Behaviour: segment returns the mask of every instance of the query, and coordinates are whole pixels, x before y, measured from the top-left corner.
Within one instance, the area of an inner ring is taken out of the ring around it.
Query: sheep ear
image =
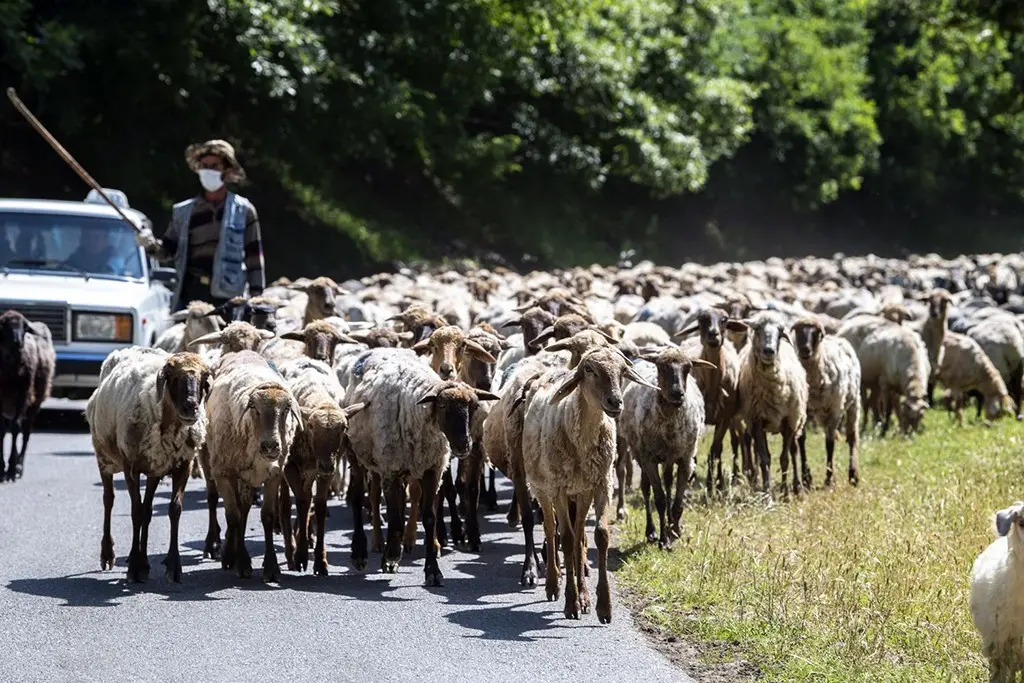
[[[709,367],[713,369],[717,369],[717,365],[713,363],[703,359],[699,358],[692,358],[691,361],[692,365],[697,366],[699,365]]]
[[[638,384],[660,391],[660,387],[654,384],[649,383],[633,369],[628,367],[624,369],[625,376],[630,380]]]
[[[654,363],[660,354],[656,352],[646,351],[640,353],[638,357],[642,360],[649,362]]]
[[[412,340],[414,337],[414,333],[410,331],[405,331],[403,332],[397,333],[397,337],[401,340],[406,341]]]
[[[346,419],[350,418],[361,411],[367,407],[368,403],[364,402],[350,405],[343,408],[343,412],[346,414]]]
[[[690,325],[677,330],[672,336],[682,338],[691,335],[699,330],[699,323],[694,322]]]
[[[166,382],[166,366],[158,372],[156,379],[156,389],[158,402],[163,400]]]
[[[210,372],[204,372],[200,384],[200,389],[203,403],[207,400],[212,389],[212,377]]]
[[[996,512],[995,519],[995,524],[996,530],[999,536],[1006,536],[1009,532],[1013,523],[1015,514],[1015,509],[1012,505],[1011,507]]]
[[[299,405],[297,400],[292,397],[290,404],[290,411],[296,419],[297,424],[296,426],[299,431],[304,430],[304,421],[301,408]]]
[[[595,325],[589,328],[599,334],[612,344],[616,344],[619,340],[613,336],[601,329]]]
[[[410,349],[418,353],[422,353],[427,351],[430,349],[431,345],[430,337],[429,336],[419,341],[412,346]]]
[[[582,379],[584,366],[580,363],[573,374],[565,380],[561,384],[552,396],[550,400],[551,403],[556,403],[564,399],[574,391],[580,383]]]
[[[221,332],[212,332],[192,340],[188,345],[188,348],[193,348],[200,345],[207,344],[218,344],[222,342]]]
[[[38,336],[43,336],[33,322],[29,321],[25,328],[24,328],[26,333]]]
[[[277,335],[275,333],[269,330],[262,329],[258,331],[260,337],[264,340],[268,340],[273,338]]]
[[[500,396],[491,392],[480,389],[475,389],[475,394],[479,400],[491,401],[495,401],[500,400]]]
[[[749,330],[749,322],[745,320],[737,320],[731,319],[726,322],[726,329],[733,332],[744,332]]]
[[[358,332],[349,333],[348,337],[353,340],[353,343],[364,344],[368,344],[370,339],[368,335],[364,333]]]
[[[780,339],[783,339],[792,345],[793,343],[790,335],[788,331],[783,327],[780,331]]]
[[[503,322],[499,327],[522,327],[522,316],[516,316]]]
[[[280,339],[286,340],[290,340],[303,342],[305,341],[305,337],[303,333],[299,331],[290,331],[284,333],[280,335]]]
[[[542,349],[543,351],[552,353],[567,350],[571,350],[572,342],[572,338],[568,338],[551,343]]]
[[[517,312],[524,312],[537,305],[535,301],[530,301],[525,304],[515,307],[513,310]]]
[[[170,316],[170,320],[176,323],[184,322],[188,317],[189,313],[188,313],[187,309],[183,309],[174,313]]]
[[[338,336],[339,343],[352,344],[360,343],[351,336],[343,333]]]
[[[554,336],[554,326],[545,327],[530,343],[531,348],[541,348],[546,340]]]
[[[424,396],[420,398],[416,403],[420,405],[432,403],[436,401],[438,397],[437,390],[432,390],[427,392]]]
[[[300,406],[299,409],[300,416],[303,422],[308,421],[313,413],[313,408],[306,406]]]
[[[224,318],[218,315],[215,319],[218,324],[222,327],[226,327],[228,324],[224,319]]]
[[[507,350],[512,348],[512,344],[505,338],[500,338],[499,345],[502,350]]]
[[[484,363],[493,364],[498,361],[485,349],[475,341],[468,339],[464,341],[465,347],[469,354],[477,360]]]

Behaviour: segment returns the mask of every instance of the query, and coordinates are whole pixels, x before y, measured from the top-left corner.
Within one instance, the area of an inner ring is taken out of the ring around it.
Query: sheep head
[[[741,321],[749,328],[751,336],[752,351],[762,363],[771,364],[775,362],[779,354],[780,345],[783,340],[791,344],[792,343],[783,320],[780,316],[765,311],[751,319]]]
[[[358,343],[364,344],[371,348],[397,348],[401,346],[403,342],[411,341],[414,337],[413,333],[408,331],[404,332],[397,332],[389,328],[378,327],[364,331],[355,332],[351,332],[347,335]]]
[[[397,321],[402,323],[405,329],[413,334],[411,341],[418,342],[427,338],[435,330],[448,324],[446,320],[421,304],[412,304],[401,313],[386,320],[391,321]]]
[[[912,433],[921,431],[923,418],[928,408],[928,404],[924,397],[916,397],[904,396],[900,404],[900,412],[898,416],[900,421],[903,433],[908,435]]]
[[[705,366],[713,369],[718,368],[715,364],[702,359],[689,357],[679,347],[666,347],[659,349],[641,351],[640,358],[654,364],[657,367],[659,394],[664,401],[673,406],[681,406],[684,402],[687,380],[695,366]]]
[[[418,404],[431,406],[434,420],[447,439],[454,455],[459,456],[466,456],[472,448],[472,439],[470,431],[471,420],[480,400],[499,400],[499,396],[484,390],[476,389],[458,380],[442,380],[417,401]]]
[[[1006,392],[999,394],[994,394],[985,399],[985,415],[987,420],[995,420],[1007,415],[1012,415],[1015,411],[1015,404]]]
[[[612,348],[622,356],[630,367],[632,363],[621,349],[605,335],[595,329],[588,328],[548,345],[543,351],[552,353],[565,350],[570,351],[571,356],[567,366],[570,370],[576,367],[585,353],[593,348],[606,347]]]
[[[268,460],[273,460],[284,457],[297,429],[304,428],[298,402],[287,388],[276,382],[266,382],[255,386],[249,391],[247,401],[241,419],[250,421],[258,440],[259,455]]]
[[[927,298],[929,319],[936,320],[945,321],[948,315],[948,308],[953,300],[952,295],[947,291],[943,289],[935,289]]]
[[[247,306],[246,317],[242,319],[250,323],[257,328],[276,332],[277,326],[276,311],[284,306],[284,302],[274,298],[262,297],[252,297],[247,302]]]
[[[1024,537],[1024,501],[1017,501],[1010,506],[996,512],[994,516],[994,524],[995,530],[998,536],[1003,537],[1008,536],[1013,530],[1014,536],[1019,543]]]
[[[796,321],[792,327],[792,331],[798,356],[802,360],[808,360],[816,355],[821,342],[825,335],[825,330],[820,321],[809,317],[805,317]]]
[[[181,422],[191,425],[198,421],[200,414],[200,408],[206,401],[212,385],[212,373],[199,355],[188,351],[171,354],[157,375],[155,386],[157,399],[164,407],[165,420],[168,415],[167,409],[170,408]]]
[[[532,355],[535,351],[534,341],[544,329],[552,325],[556,319],[555,315],[537,306],[530,306],[522,314],[505,322],[503,326],[519,326],[522,330],[525,354]]]
[[[325,402],[317,406],[301,406],[302,429],[297,438],[303,438],[315,459],[318,477],[331,477],[336,472],[342,456],[348,428],[348,419],[362,410],[366,404],[362,403],[353,404],[342,408],[332,402]]]
[[[263,341],[274,338],[275,334],[268,330],[258,329],[254,326],[246,322],[233,322],[219,332],[213,332],[202,336],[189,342],[187,346],[191,349],[201,345],[221,345],[224,353],[232,353],[246,350],[257,351]]]
[[[896,303],[887,303],[881,309],[880,316],[887,320],[900,324],[903,322],[913,320],[913,316],[902,304]]]
[[[0,347],[6,353],[20,354],[24,344],[26,334],[37,335],[41,336],[39,331],[23,314],[15,310],[9,310],[0,315]]]
[[[484,357],[475,355],[465,344],[461,350],[462,368],[460,374],[463,380],[472,386],[484,389],[491,387],[496,362],[490,362]],[[470,330],[466,338],[478,345],[492,357],[496,359],[510,345],[499,334],[487,331],[482,325]],[[485,326],[493,330],[491,325]]]
[[[693,322],[682,329],[677,331],[674,336],[685,338],[695,332],[699,332],[702,346],[711,349],[720,348],[727,337],[727,332],[742,333],[747,333],[747,325],[741,320],[733,320],[723,308],[710,307],[701,309]]]
[[[574,372],[561,383],[551,398],[552,403],[562,400],[578,389],[581,393],[581,399],[592,405],[598,406],[608,417],[615,418],[622,412],[622,378],[659,390],[658,386],[648,383],[631,367],[620,353],[613,349],[605,347],[590,350],[583,355]]]
[[[220,316],[222,320],[229,322],[245,320],[248,310],[248,300],[243,296],[236,296],[213,308],[204,315],[211,316]]]
[[[452,325],[446,325],[433,331],[429,337],[413,345],[412,349],[418,353],[432,352],[431,366],[443,380],[454,379],[457,373],[461,370],[466,356],[474,358],[482,362],[492,364],[496,363],[496,359],[476,341],[467,337],[459,327]]]
[[[584,330],[591,329],[605,337],[608,341],[613,343],[617,340],[609,334],[604,332],[594,323],[575,313],[568,313],[555,319],[551,325],[541,331],[530,343],[534,350],[540,350],[548,339],[564,340]]]
[[[349,293],[330,278],[321,276],[307,282],[288,285],[288,289],[304,292],[307,296],[307,308],[306,312],[307,320],[316,320],[334,315],[336,307],[336,295]]]
[[[303,342],[305,355],[309,357],[329,364],[333,362],[335,351],[338,345],[342,343],[359,343],[354,339],[341,332],[329,322],[319,319],[308,323],[302,331],[291,331],[280,335],[280,339]]]

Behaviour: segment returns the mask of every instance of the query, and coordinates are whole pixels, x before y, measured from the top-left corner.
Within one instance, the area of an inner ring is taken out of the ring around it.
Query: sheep
[[[324,540],[327,498],[331,480],[337,472],[347,444],[346,432],[349,418],[363,408],[365,404],[354,404],[341,408],[344,391],[332,369],[324,362],[308,358],[299,358],[283,364],[279,370],[300,407],[302,426],[297,431],[285,464],[279,496],[279,517],[285,542],[285,555],[289,569],[305,571],[308,565],[308,546],[307,533],[311,502],[316,516],[316,544],[314,552],[314,575],[327,575],[327,558]],[[291,505],[289,490],[295,495],[297,514],[297,538],[293,538],[291,526]],[[314,482],[316,486],[315,501],[312,494]]]
[[[801,478],[797,475],[796,438],[804,428],[807,413],[808,391],[806,374],[797,357],[784,322],[777,313],[765,311],[742,321],[749,330],[748,342],[740,353],[739,376],[740,413],[748,426],[760,464],[763,492],[770,494],[770,455],[767,442],[767,433],[779,433],[783,439],[780,457],[782,489],[785,492],[789,457],[793,465],[793,493],[801,493]],[[802,478],[807,481],[809,473],[805,460],[802,464]]]
[[[5,475],[8,482],[23,477],[26,451],[36,418],[43,404],[50,396],[56,363],[55,351],[50,330],[45,324],[30,321],[17,310],[8,310],[0,315],[0,481]],[[11,446],[9,458],[5,469],[2,448],[3,438],[9,432],[11,436]],[[20,432],[22,438],[20,449],[16,446]]]
[[[598,551],[597,615],[601,623],[611,623],[612,611],[607,571],[609,536],[606,515],[611,486],[610,476],[616,453],[616,418],[621,414],[623,405],[621,385],[623,378],[655,388],[634,371],[619,353],[609,348],[596,348],[585,354],[575,369],[555,369],[538,376],[532,387],[526,386],[516,401],[524,404],[522,447],[527,478],[542,511],[548,552],[546,592],[549,601],[556,599],[559,588],[558,566],[555,556],[555,517],[561,530],[566,576],[564,614],[566,618],[579,619],[590,607],[589,591],[584,577],[583,534],[588,511],[593,506],[597,521],[593,538]],[[569,500],[576,502],[575,519],[570,519]]]
[[[970,575],[970,611],[973,622],[981,637],[983,654],[989,661],[989,681],[1014,681],[1018,672],[1024,672],[1024,579],[1024,501],[1017,501],[1010,506],[997,512],[994,517],[994,525],[997,537],[975,560]]]
[[[341,333],[334,325],[322,318],[308,322],[301,331],[290,331],[279,335],[274,341],[265,343],[261,351],[262,356],[279,365],[302,355],[328,363],[333,362],[337,346],[342,343],[353,344],[358,343],[346,334]],[[291,344],[287,342],[300,342]]]
[[[498,396],[454,380],[443,380],[430,368],[404,355],[390,354],[365,372],[361,380],[346,396],[346,404],[350,406],[361,403],[367,406],[349,420],[348,435],[354,457],[348,500],[353,514],[352,560],[357,569],[364,569],[367,558],[366,536],[362,525],[364,470],[379,476],[387,496],[388,528],[387,544],[382,557],[382,571],[394,574],[401,559],[405,508],[405,483],[407,479],[419,479],[422,487],[421,514],[426,547],[425,584],[440,587],[443,578],[437,562],[435,500],[444,471],[452,454],[466,456],[472,445],[470,423],[479,400],[497,400]]]
[[[223,353],[233,353],[245,350],[258,351],[262,343],[276,337],[274,333],[265,329],[259,329],[247,322],[231,322],[222,330],[204,335],[189,342],[188,349],[192,349],[199,346],[208,345],[220,346]]]
[[[630,343],[637,347],[658,346],[663,346],[671,344],[671,338],[668,332],[661,326],[651,322],[631,322],[624,328],[622,339],[625,343]]]
[[[189,303],[185,309],[176,312],[171,316],[171,320],[174,324],[160,335],[152,345],[172,353],[187,350],[189,342],[201,336],[219,331],[227,325],[226,321],[214,313],[214,306],[207,302],[196,300]]]
[[[448,325],[447,321],[423,305],[416,304],[407,307],[400,313],[387,320],[401,322],[407,332],[412,332],[411,342],[415,343],[426,339],[434,330]]]
[[[149,577],[147,542],[154,495],[161,478],[171,475],[172,492],[168,512],[170,523],[170,545],[164,562],[167,580],[181,583],[182,571],[178,545],[178,533],[184,490],[199,449],[205,443],[208,424],[205,403],[211,389],[211,371],[197,354],[190,352],[169,352],[135,346],[115,351],[102,363],[100,383],[88,400],[85,412],[103,486],[104,519],[100,558],[101,570],[112,569],[115,561],[114,542],[111,532],[111,517],[115,494],[113,479],[115,474],[123,473],[132,504],[133,538],[127,569],[128,581],[143,582]],[[140,498],[140,474],[146,474],[145,498]]]
[[[305,283],[296,283],[288,285],[288,289],[306,294],[307,300],[302,321],[303,328],[316,320],[335,315],[336,311],[335,300],[336,295],[343,295],[349,293],[339,287],[330,277],[318,277]]]
[[[740,468],[738,460],[742,452],[742,469],[750,485],[754,485],[756,478],[749,438],[739,415],[740,405],[738,388],[739,374],[739,356],[730,338],[730,334],[746,336],[746,325],[740,320],[733,320],[725,310],[715,307],[705,307],[698,310],[694,322],[676,333],[683,338],[697,330],[700,336],[692,341],[684,340],[681,345],[688,355],[697,356],[713,365],[714,370],[704,366],[695,367],[692,372],[704,396],[705,405],[704,412],[706,425],[715,425],[707,466],[706,489],[710,496],[715,479],[719,490],[724,490],[725,484],[722,472],[722,453],[725,434],[729,432],[733,454],[732,483],[738,482]],[[717,476],[713,479],[713,471],[717,471]]]
[[[1022,380],[1024,380],[1024,335],[1017,320],[1007,314],[988,318],[979,322],[968,330],[967,335],[976,341],[992,362],[1005,384],[1010,397],[1016,405],[1016,416],[1018,420],[1024,419],[1024,406],[1022,406]],[[982,410],[979,401],[979,415]]]
[[[848,477],[850,484],[856,486],[859,482],[859,435],[861,367],[852,345],[844,338],[827,334],[819,319],[805,316],[794,323],[792,330],[798,357],[805,370],[808,388],[807,423],[818,423],[824,431],[826,452],[826,487],[833,487],[833,459],[837,430],[844,429],[849,452]],[[802,461],[806,461],[806,429],[799,434],[798,445]],[[808,483],[812,479],[808,473]]]
[[[673,536],[679,539],[684,490],[690,479],[705,421],[703,396],[691,372],[696,365],[714,367],[713,363],[687,356],[678,348],[669,346],[660,350],[649,351],[640,355],[642,362],[635,368],[638,375],[649,381],[656,380],[659,389],[655,391],[648,386],[632,383],[623,390],[623,412],[618,425],[618,444],[620,458],[626,449],[639,464],[642,472],[642,488],[646,513],[646,537],[649,542],[658,541],[660,549],[670,549],[672,542],[666,517],[666,501],[670,494],[674,467],[678,467],[675,477],[674,497],[669,519]],[[650,494],[652,486],[659,518],[660,534],[656,536],[650,502]]]
[[[988,420],[993,420],[1005,414],[1012,414],[1015,408],[1000,374],[978,343],[968,336],[948,331],[943,341],[944,351],[943,361],[938,373],[938,382],[950,390],[952,404],[958,423],[962,424],[962,410],[964,394],[973,390],[981,393],[985,403],[985,415]]]
[[[882,417],[882,436],[887,433],[896,397],[902,396],[898,418],[904,434],[910,434],[918,430],[927,407],[926,392],[927,380],[931,371],[924,342],[918,334],[909,328],[889,322],[880,326],[865,337],[856,351],[861,367],[861,392],[865,414],[869,404],[877,418]]]
[[[242,351],[222,357],[208,399],[209,436],[208,440],[210,475],[224,501],[227,528],[224,546],[220,553],[223,569],[234,569],[242,579],[252,575],[251,559],[244,543],[247,520],[255,489],[265,484],[261,515],[264,531],[264,556],[262,580],[267,583],[279,581],[279,566],[273,543],[273,536],[282,466],[291,448],[296,431],[303,428],[299,405],[283,378],[257,352]]]
[[[928,358],[931,370],[928,380],[926,397],[929,405],[934,405],[934,392],[938,371],[942,364],[944,347],[943,342],[948,326],[948,320],[949,306],[952,301],[952,297],[946,290],[935,290],[927,297],[928,307],[928,315],[917,328],[928,350]]]

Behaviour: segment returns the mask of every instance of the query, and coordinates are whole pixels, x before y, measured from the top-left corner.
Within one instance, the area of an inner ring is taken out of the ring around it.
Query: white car
[[[158,335],[170,325],[171,284],[175,277],[174,269],[158,267],[135,242],[135,232],[94,189],[83,202],[29,199],[0,199],[0,310],[17,309],[30,320],[45,323],[52,333],[57,359],[52,398],[87,399],[97,385],[102,362],[113,350],[133,345],[151,345]],[[123,192],[104,189],[107,194],[137,226],[151,226],[151,221],[142,213],[129,207]]]

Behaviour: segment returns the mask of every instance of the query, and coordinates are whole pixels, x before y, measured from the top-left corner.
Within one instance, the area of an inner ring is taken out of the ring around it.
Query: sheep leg
[[[349,485],[346,494],[346,499],[351,511],[353,523],[351,554],[351,560],[354,568],[361,572],[366,569],[368,557],[366,536],[364,528],[363,511],[363,502],[365,483],[365,473],[362,467],[353,461],[350,469],[351,475]],[[378,506],[379,504],[379,487],[378,489]]]
[[[309,552],[309,521],[313,490],[313,481],[309,479],[308,483],[302,484],[296,490],[296,506],[297,510],[296,537],[294,563],[297,570],[304,572],[308,570]],[[321,478],[317,483],[317,499],[322,497],[326,501],[329,483],[329,478]],[[317,543],[321,542],[318,535]]]
[[[804,463],[804,484],[809,490],[810,486],[809,482],[810,476],[806,466],[806,429],[804,429],[795,440],[795,447],[799,454],[802,463]],[[832,476],[832,462],[831,455],[829,455],[827,461],[826,486],[828,486]],[[794,474],[796,471],[796,461],[794,457]],[[829,437],[826,435],[826,445]]]
[[[750,429],[755,451],[757,455],[761,471],[762,492],[771,494],[771,490],[770,467],[771,457],[767,442],[767,437],[763,428],[760,423],[755,423]]]
[[[1021,364],[1010,373],[1007,386],[1009,395],[1013,401],[1016,408],[1016,420],[1024,420],[1024,406],[1022,406],[1022,389],[1024,389],[1024,364]]]
[[[316,521],[316,542],[314,552],[314,575],[321,576],[328,576],[328,567],[325,541],[324,537],[325,533],[327,512],[327,500],[330,488],[330,477],[319,477],[317,484],[316,494],[313,502]],[[307,497],[306,502],[306,515],[309,513]]]
[[[557,506],[558,524],[561,531],[562,541],[562,551],[565,564],[565,591],[564,616],[568,619],[580,619],[580,600],[579,589],[576,576],[581,564],[579,557],[579,544],[574,536],[574,526],[569,507],[569,498],[564,494],[560,494]]]
[[[220,495],[217,483],[211,472],[210,465],[210,454],[205,444],[200,450],[199,457],[206,483],[206,490],[208,513],[208,529],[204,549],[204,559],[208,557],[215,560],[220,558],[221,550],[220,527],[217,517],[217,506]]]
[[[420,502],[422,494],[422,488],[421,483],[418,479],[410,478],[408,485],[408,495],[410,506],[410,515],[405,527],[403,551],[407,554],[411,554],[415,545],[416,535],[416,526],[418,521]],[[387,501],[388,506],[389,526],[391,517],[390,511],[391,501],[391,497],[389,493]]]
[[[648,543],[653,543],[657,540],[656,531],[652,514],[651,499],[651,479],[648,475],[647,468],[641,465],[641,488],[644,501],[646,516],[645,537]]]
[[[581,550],[583,561],[583,568],[582,575],[589,576],[589,563],[587,560],[587,542],[585,534],[581,540]],[[578,508],[575,498],[569,497],[568,504],[569,514],[573,524],[576,524]],[[589,502],[588,508],[582,511],[584,518],[589,510]],[[579,534],[575,538],[580,539]]]
[[[283,470],[283,475],[278,496],[278,516],[282,534],[287,568],[292,571],[296,571],[296,533],[301,544],[302,538],[299,527],[301,523],[301,495],[297,492],[301,491],[301,481],[298,475],[298,468],[292,463],[288,463]],[[296,506],[299,512],[296,521],[296,529],[293,530],[291,516],[291,490],[296,491]]]
[[[829,488],[834,488],[834,452],[836,440],[836,431],[831,425],[827,425],[825,431],[826,469],[825,486]],[[805,434],[801,434],[801,440],[805,439]],[[803,445],[800,450],[803,452]]]
[[[857,418],[855,410],[851,410],[846,422],[846,439],[849,450],[849,459],[848,474],[850,485],[857,486],[859,482],[859,434],[857,430]]]
[[[142,559],[139,557],[141,550],[140,540],[143,514],[142,502],[139,489],[140,484],[139,475],[129,468],[125,472],[125,481],[131,501],[131,512],[133,527],[132,545],[128,559],[127,579],[131,582],[141,582],[148,578],[148,571],[144,571]]]
[[[282,478],[279,474],[265,482],[261,510],[261,519],[264,531],[264,557],[261,576],[263,583],[278,583],[280,579],[280,570],[274,542],[274,532],[275,522],[278,516],[276,512],[278,504],[278,497],[282,483]],[[308,501],[307,503],[306,513],[308,517]]]
[[[440,488],[437,470],[428,470],[423,475],[421,482],[422,486],[421,510],[422,524],[425,537],[425,552],[426,556],[424,568],[425,580],[425,586],[438,587],[442,586],[443,576],[438,564],[438,548],[435,543],[435,536],[438,528],[437,513],[441,506],[441,498],[436,495]],[[456,512],[454,502],[449,500],[452,512]],[[453,514],[453,523],[456,518]]]
[[[103,533],[101,544],[101,570],[108,570],[113,568],[115,561],[114,541],[111,531],[111,518],[115,495],[113,480],[113,475],[100,472],[103,486],[103,498],[104,510]],[[0,454],[0,460],[2,460],[2,454]]]
[[[388,530],[386,547],[382,559],[382,572],[395,574],[403,553],[403,527],[405,523],[406,487],[401,477],[395,477],[390,480],[382,483],[386,490],[387,502]],[[412,481],[410,481],[409,489],[413,490]],[[414,489],[418,492],[420,488],[418,484]],[[413,510],[418,506],[414,503]]]
[[[733,456],[732,465],[732,473],[730,485],[734,487],[738,485],[739,481],[739,473],[741,468],[740,459],[741,451],[740,438],[734,427],[730,426],[728,430],[730,438],[730,443]],[[742,466],[745,473],[746,462],[743,462]]]
[[[163,562],[165,569],[165,578],[175,583],[180,583],[182,579],[182,569],[179,548],[179,532],[184,492],[192,470],[196,463],[193,459],[177,467],[171,474],[172,494],[168,509],[168,515],[170,523],[170,539],[168,552]]]
[[[245,542],[247,523],[251,510],[255,506],[254,502],[255,496],[260,487],[253,487],[244,482],[236,480],[235,487],[238,512],[238,520],[236,525],[235,544],[236,557],[235,562],[236,571],[240,578],[250,578],[252,574],[252,559]]]
[[[7,470],[7,481],[12,482],[17,478],[18,460],[17,438],[20,432],[20,425],[18,420],[12,420],[8,423],[11,435],[11,442]]]
[[[706,491],[709,498],[713,492],[713,475],[715,463],[719,463],[719,477],[721,477],[720,461],[722,456],[724,437],[728,427],[728,422],[723,419],[716,424],[711,446],[709,450],[708,457],[706,481]]]
[[[498,509],[498,500],[496,488],[496,474],[497,468],[492,465],[489,467],[488,482],[488,486],[486,500],[488,512],[496,512]]]
[[[610,589],[608,578],[608,554],[610,537],[606,519],[607,513],[607,490],[597,486],[594,495],[593,504],[596,520],[594,532],[594,538],[598,553],[597,614],[600,623],[610,624],[612,616]],[[680,467],[679,481],[683,482],[682,477],[686,468]],[[690,471],[686,472],[687,479]]]
[[[591,605],[588,586],[585,576],[585,568],[589,566],[585,528],[587,516],[594,501],[594,496],[588,492],[576,497],[576,512],[574,523],[573,535],[577,542],[576,547],[578,565],[577,582],[577,590],[581,614],[589,614]],[[606,510],[608,502],[606,493],[606,498],[602,505],[602,513]]]
[[[536,552],[533,530],[535,521],[529,492],[524,476],[520,475],[513,478],[514,494],[513,503],[520,510],[524,537],[524,560],[521,577],[521,586],[536,586],[536,574],[535,570]]]
[[[624,500],[627,476],[626,469],[627,461],[631,459],[628,447],[621,435],[617,440],[617,453],[615,467],[618,486],[616,493],[616,520],[621,521],[627,517]]]
[[[468,479],[467,474],[469,465],[466,458],[459,458],[453,479],[455,486],[455,492],[458,503],[457,508],[459,515],[464,518],[467,514],[468,506],[467,502],[468,492]],[[477,478],[477,484],[478,490],[483,490],[485,486],[482,470]],[[475,440],[471,447],[471,456],[476,457],[479,455],[478,444]]]
[[[451,518],[451,541],[453,547],[465,546],[466,542],[463,526],[458,510],[456,491],[452,473],[452,464],[450,460],[448,467],[443,471],[441,491],[445,500],[447,501]],[[437,514],[438,532],[444,531],[445,526],[442,514]],[[443,509],[439,503],[438,510]]]
[[[382,529],[382,522],[380,510],[382,491],[382,486],[380,478],[377,473],[373,473],[370,478],[370,489],[368,498],[370,506],[370,510],[372,531],[372,543],[371,550],[375,553],[382,552],[385,544]]]
[[[459,463],[460,471],[465,466],[467,480],[465,502],[465,514],[468,545],[471,552],[479,552],[481,543],[478,513],[481,488],[480,483],[482,479],[482,453],[475,453],[464,461],[460,459]]]
[[[634,474],[634,466],[632,458],[627,458],[625,465],[626,470],[625,483],[625,490],[628,492],[632,490],[632,486]]]
[[[663,484],[662,478],[659,474],[657,464],[645,458],[646,462],[641,461],[641,468],[646,476],[649,486],[653,487],[654,499],[658,514],[660,532],[657,538],[659,548],[666,550],[671,549],[671,541],[668,536],[667,509],[666,493]],[[654,542],[655,538],[654,534],[653,521],[648,514],[648,530],[647,538],[648,542]]]
[[[539,501],[540,507],[543,512],[543,523],[546,545],[546,597],[548,601],[553,601],[557,598],[559,591],[560,570],[555,550],[555,529],[556,519],[553,507],[547,498],[541,497]]]
[[[795,495],[799,495],[803,490],[802,481],[809,479],[809,473],[806,467],[806,460],[804,460],[802,471],[798,471],[798,451],[796,443],[796,435],[788,425],[783,425],[781,429],[782,445],[782,451],[781,462],[785,463],[787,452],[792,465],[792,471],[793,483],[792,490]],[[783,474],[783,484],[785,484],[785,474]]]
[[[519,525],[521,517],[521,510],[516,498],[514,495],[510,503],[506,516],[507,522],[510,528],[514,529]]]
[[[235,568],[237,555],[237,541],[239,512],[234,483],[226,478],[216,478],[217,489],[222,493],[226,523],[224,543],[220,553],[220,557],[222,569],[231,570]]]
[[[33,428],[36,417],[41,407],[40,405],[34,405],[27,408],[25,417],[23,421],[21,433],[22,439],[21,446],[15,471],[16,478],[20,479],[23,475],[27,447]]]
[[[0,481],[6,480],[6,470],[3,449],[3,440],[8,430],[9,422],[7,419],[0,417]],[[13,468],[13,462],[8,466]]]

